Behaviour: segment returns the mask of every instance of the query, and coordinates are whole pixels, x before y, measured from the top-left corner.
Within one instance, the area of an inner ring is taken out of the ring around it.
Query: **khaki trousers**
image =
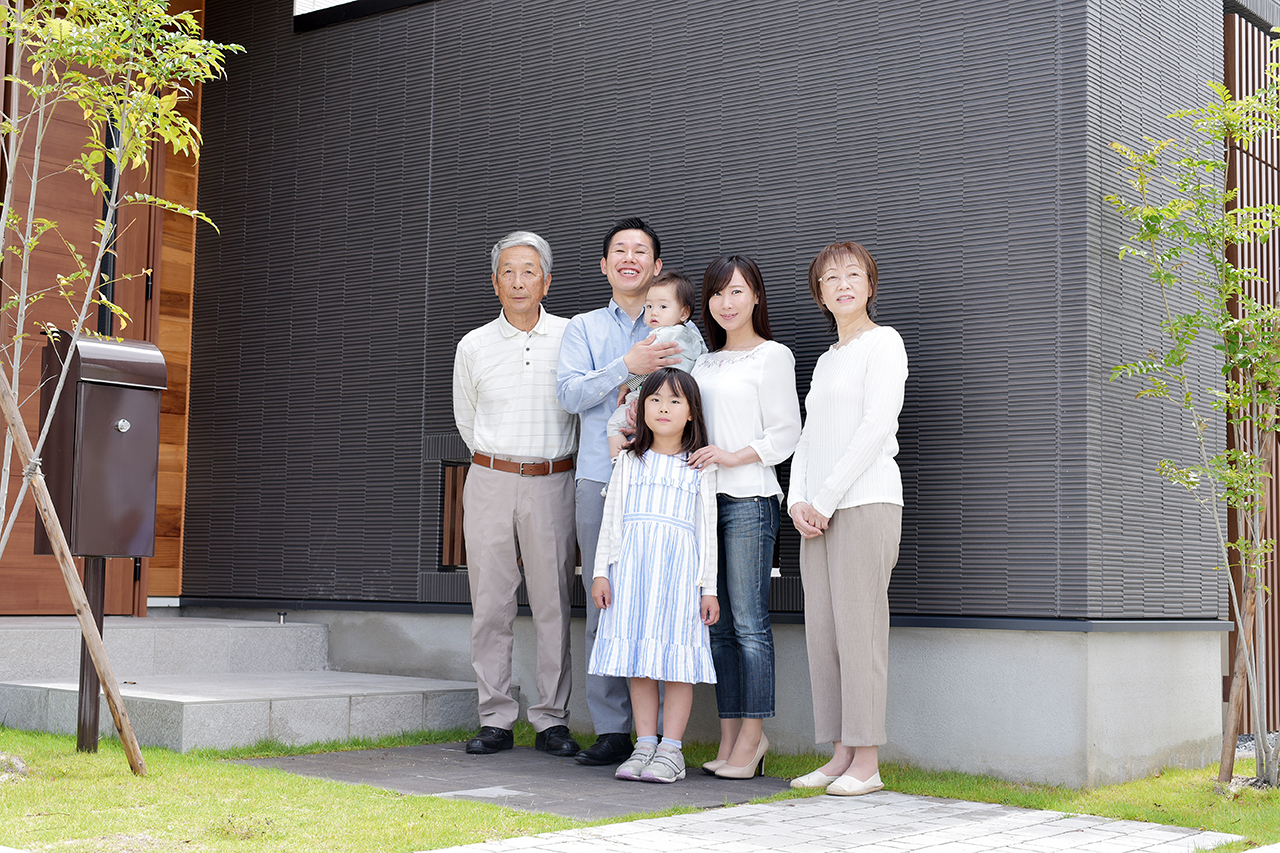
[[[902,507],[880,503],[836,510],[823,536],[801,540],[801,571],[804,590],[805,627],[812,688],[816,743],[840,741],[846,746],[880,746],[888,740],[885,732],[889,619],[887,592],[891,571],[897,560],[901,529]]]
[[[514,621],[517,611],[517,592],[521,576],[516,557],[521,556],[536,642],[536,673],[537,703],[529,705],[529,720],[537,732],[567,722],[571,683],[569,640],[569,590],[575,574],[574,471],[528,477],[473,465],[468,473],[463,493],[464,527],[472,608],[471,655],[477,678],[480,724],[511,730],[519,715],[518,704],[510,695]]]

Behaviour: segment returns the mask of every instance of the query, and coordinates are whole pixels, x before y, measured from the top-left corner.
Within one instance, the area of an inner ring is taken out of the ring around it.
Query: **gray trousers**
[[[897,561],[901,528],[902,506],[878,503],[835,510],[824,536],[801,540],[801,568],[804,591],[805,631],[811,677],[816,743],[840,741],[847,747],[876,746],[886,743],[887,677],[889,618],[887,593],[891,572]]]
[[[591,596],[597,545],[604,512],[603,482],[584,479],[576,483],[576,522],[578,541],[582,562],[582,581],[587,593],[585,644],[585,663],[589,667],[599,620],[599,612]],[[586,677],[587,702],[596,734],[617,733],[631,733],[633,723],[628,680],[620,677],[593,675],[588,673]]]
[[[521,556],[535,635],[537,703],[529,705],[529,720],[537,732],[566,722],[571,685],[569,638],[569,592],[574,570],[573,471],[528,478],[475,465],[469,470],[463,495],[465,537],[472,608],[471,657],[477,679],[480,724],[510,730],[518,717],[518,703],[510,695],[517,592],[521,577],[516,558]]]

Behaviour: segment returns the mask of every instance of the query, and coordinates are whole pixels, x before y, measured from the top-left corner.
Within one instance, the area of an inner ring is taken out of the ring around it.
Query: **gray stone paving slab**
[[[119,684],[140,744],[184,751],[198,747],[232,748],[271,736],[291,745],[434,728],[469,727],[477,722],[475,683],[439,679],[317,670],[291,672],[129,676]],[[78,682],[59,679],[0,684],[0,717],[10,725],[33,730],[75,733],[78,702]],[[104,699],[100,718],[103,734],[112,734],[114,727]]]
[[[544,811],[587,820],[663,810],[677,805],[701,808],[713,808],[771,795],[788,788],[788,781],[766,776],[748,780],[723,780],[692,768],[685,780],[669,785],[620,781],[613,778],[614,767],[583,767],[569,758],[557,758],[524,746],[487,756],[467,755],[461,742],[322,754],[247,760],[248,765],[273,767],[301,775],[366,784],[408,794],[427,794],[483,801],[524,810]]]
[[[858,798],[818,797],[744,806],[593,828],[581,828],[542,835],[452,848],[467,853],[573,853],[585,849],[598,853],[633,853],[638,850],[690,850],[709,853],[759,853],[767,850],[788,853],[827,853],[834,850],[867,853],[1028,853],[1071,851],[1086,853],[1191,853],[1239,838],[1228,834],[1045,811],[954,801],[884,791]],[[859,826],[861,820],[872,813],[878,817],[874,827]],[[1252,852],[1280,853],[1280,844]],[[992,829],[988,834],[972,832],[974,826]],[[896,814],[897,823],[883,819]],[[962,813],[968,822],[955,820]]]

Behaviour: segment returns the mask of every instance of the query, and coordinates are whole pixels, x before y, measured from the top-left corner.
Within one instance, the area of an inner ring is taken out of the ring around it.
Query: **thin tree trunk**
[[[1223,739],[1218,782],[1223,785],[1230,783],[1234,773],[1234,764],[1241,719],[1244,706],[1246,679],[1245,673],[1246,655],[1242,634],[1243,630],[1237,618],[1237,640],[1234,659],[1235,661],[1231,677]]]
[[[1254,621],[1255,677],[1256,685],[1254,690],[1253,717],[1255,740],[1255,776],[1263,780],[1270,777],[1267,729],[1267,703],[1265,662],[1265,635],[1264,612],[1262,608],[1257,606],[1259,593],[1255,584],[1254,605]]]
[[[86,643],[108,701],[108,705],[132,770],[138,776],[146,775],[146,768],[104,646],[75,567],[74,558],[68,546],[42,473],[37,469],[31,478],[33,496],[48,533]],[[9,432],[14,438],[19,460],[25,469],[31,464],[34,453],[21,417],[17,400],[0,372],[0,409]]]
[[[1224,785],[1230,782],[1233,775],[1236,750],[1236,741],[1239,734],[1247,692],[1249,649],[1253,625],[1252,614],[1256,600],[1256,583],[1245,567],[1241,567],[1243,602],[1238,605],[1235,615],[1237,637],[1231,678],[1218,781]]]

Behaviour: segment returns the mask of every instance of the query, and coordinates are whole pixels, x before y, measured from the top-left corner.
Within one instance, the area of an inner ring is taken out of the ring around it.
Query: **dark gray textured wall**
[[[1137,307],[1154,308],[1137,272],[1114,260],[1123,231],[1100,198],[1120,183],[1105,143],[1152,133],[1221,69],[1221,10],[1198,2],[882,4],[468,2],[443,0],[301,34],[292,33],[288,3],[209,2],[208,35],[249,47],[228,64],[228,81],[205,87],[201,203],[223,232],[202,231],[198,246],[184,592],[186,596],[425,601],[439,556],[440,458],[458,454],[448,392],[455,341],[498,311],[488,283],[487,246],[513,227],[542,232],[557,253],[549,309],[564,316],[603,304],[609,292],[598,270],[599,241],[614,218],[636,212],[660,230],[664,260],[696,274],[719,252],[750,253],[764,268],[775,334],[796,351],[802,388],[829,336],[803,282],[808,259],[831,239],[858,239],[871,249],[881,268],[880,320],[902,331],[913,364],[899,440],[908,503],[902,553],[890,595],[895,613],[1086,618],[1218,616],[1222,611],[1203,525],[1191,503],[1153,474],[1163,443],[1179,434],[1166,414],[1106,381],[1110,366],[1142,344]]]
[[[1064,377],[1065,399],[1080,398],[1095,415],[1084,431],[1089,457],[1098,461],[1082,471],[1063,473],[1083,489],[1090,517],[1082,532],[1087,536],[1088,584],[1086,595],[1088,611],[1110,619],[1135,614],[1180,618],[1213,613],[1226,617],[1224,577],[1212,569],[1222,558],[1206,544],[1212,534],[1203,511],[1182,489],[1161,481],[1153,471],[1164,456],[1190,461],[1194,456],[1188,421],[1180,409],[1132,399],[1141,382],[1098,382],[1117,361],[1132,361],[1163,345],[1151,320],[1163,313],[1158,296],[1136,260],[1119,261],[1116,252],[1128,233],[1101,197],[1121,187],[1121,160],[1107,150],[1113,140],[1140,147],[1144,136],[1162,137],[1185,133],[1185,125],[1160,120],[1170,106],[1204,103],[1209,79],[1221,81],[1223,71],[1222,14],[1215,4],[1130,2],[1105,6],[1094,20],[1087,58],[1092,92],[1086,123],[1082,189],[1091,283],[1087,326],[1064,316],[1063,329],[1088,336],[1083,373]],[[1199,388],[1221,385],[1220,374],[1206,369],[1195,378]],[[1212,435],[1219,448],[1226,430],[1223,420],[1210,411],[1201,412],[1216,424]],[[1205,365],[1214,358],[1201,348]]]

